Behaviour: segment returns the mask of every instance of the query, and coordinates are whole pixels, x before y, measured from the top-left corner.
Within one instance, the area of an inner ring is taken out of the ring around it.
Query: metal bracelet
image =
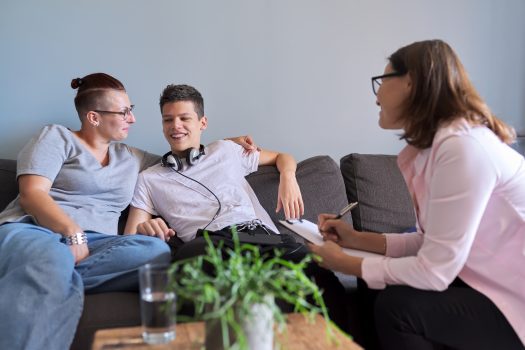
[[[83,232],[78,232],[69,236],[63,237],[63,240],[66,245],[78,245],[85,244],[88,242],[86,234]]]

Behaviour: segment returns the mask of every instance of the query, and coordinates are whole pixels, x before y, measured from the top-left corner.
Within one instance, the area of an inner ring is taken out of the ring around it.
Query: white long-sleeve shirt
[[[521,155],[505,144],[490,130],[483,126],[471,126],[463,118],[437,131],[431,148],[423,150],[408,146],[399,154],[398,163],[414,202],[419,232],[403,234],[386,234],[387,242],[386,258],[364,258],[362,268],[363,278],[371,288],[381,289],[388,285],[406,285],[425,290],[444,290],[458,276],[469,285],[491,299],[507,318],[525,345],[525,160]]]

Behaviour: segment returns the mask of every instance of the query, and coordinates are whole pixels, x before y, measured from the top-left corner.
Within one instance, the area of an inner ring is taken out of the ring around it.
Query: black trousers
[[[314,280],[317,285],[323,292],[323,298],[327,307],[330,319],[338,325],[341,329],[346,330],[348,323],[348,316],[345,305],[345,290],[339,280],[332,271],[324,269],[314,262],[310,262],[305,269],[305,274],[310,278]],[[168,242],[172,252],[172,261],[178,261],[206,254],[207,243],[204,237],[198,236],[194,239],[185,243],[176,237],[174,237]],[[295,239],[291,235],[281,234],[283,242],[277,246],[285,251],[282,258],[290,261],[297,262],[301,261],[309,252],[306,246],[300,243],[296,243]],[[214,245],[218,245],[223,240],[224,232],[218,232],[218,236],[210,232],[210,238]],[[293,308],[277,301],[280,307],[286,312],[291,312]],[[262,252],[269,252],[273,251],[273,246],[259,246]],[[267,235],[268,233],[264,230],[257,228],[255,234]],[[231,245],[231,241],[229,242],[223,241]]]
[[[376,333],[376,341],[368,339],[366,343],[369,349],[380,348],[385,350],[392,349],[510,349],[525,349],[517,335],[504,316],[490,299],[470,287],[459,279],[456,279],[447,290],[439,292],[435,291],[427,291],[405,286],[390,286],[381,291],[368,291],[368,303],[373,302],[373,315]]]
[[[267,237],[272,236],[273,238],[278,237],[272,244],[260,244],[249,242],[258,246],[261,255],[271,254],[276,247],[284,252],[283,258],[291,261],[298,262],[304,258],[307,253],[302,249],[303,245],[296,242],[294,238],[287,234],[276,234],[268,229],[264,229],[260,226],[250,230],[246,230],[255,241],[259,240],[255,237],[261,237],[260,242],[264,242]],[[206,254],[208,243],[203,235],[203,231],[199,230],[196,237],[190,241],[184,242],[177,237],[173,237],[168,241],[171,251],[172,257],[172,261],[178,261]],[[211,241],[214,245],[218,245],[222,241],[225,248],[233,248],[232,233],[228,227],[218,231],[208,231],[209,237]],[[240,231],[239,236],[244,233]],[[244,241],[240,238],[241,243]]]

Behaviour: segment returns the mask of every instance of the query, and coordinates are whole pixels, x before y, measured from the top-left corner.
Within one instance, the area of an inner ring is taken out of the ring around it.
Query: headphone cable
[[[218,196],[205,185],[197,180],[190,177],[173,168],[174,167],[170,167],[171,169],[180,175],[190,180],[195,182],[203,187],[208,191],[214,196],[218,203],[218,208],[215,214],[210,221],[202,230],[204,230],[217,218],[221,211],[222,206]]]

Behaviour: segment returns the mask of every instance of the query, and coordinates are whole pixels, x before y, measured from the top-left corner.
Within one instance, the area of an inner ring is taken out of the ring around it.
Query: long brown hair
[[[464,118],[470,123],[476,125],[485,125],[490,129],[505,143],[512,143],[515,138],[515,130],[493,115],[470,81],[464,68],[458,57],[448,44],[440,40],[428,40],[414,43],[399,49],[388,58],[393,69],[398,72],[408,72],[412,82],[412,90],[405,107],[403,120],[405,124],[404,133],[401,137],[410,144],[421,149],[430,147],[435,134],[440,126],[459,118]]]
[[[103,109],[102,103],[106,93],[110,90],[126,91],[122,83],[117,79],[105,73],[93,73],[81,78],[72,79],[71,86],[73,89],[77,89],[77,93],[74,100],[75,106],[80,118],[90,110],[99,109]]]

